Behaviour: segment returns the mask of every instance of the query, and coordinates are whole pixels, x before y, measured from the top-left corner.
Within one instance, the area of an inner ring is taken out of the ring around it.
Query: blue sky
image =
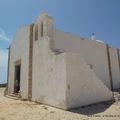
[[[97,33],[96,34],[97,39],[102,40],[107,43],[111,44],[113,47],[117,47],[120,48],[120,0],[0,0],[0,83],[1,83],[6,81],[7,61],[7,52],[6,48],[9,46],[10,42],[16,31],[18,27],[28,24],[32,23],[36,19],[39,14],[41,10],[43,10],[53,17],[55,22],[55,27],[64,30],[64,31],[71,32],[75,34],[83,36],[90,37],[93,32]]]

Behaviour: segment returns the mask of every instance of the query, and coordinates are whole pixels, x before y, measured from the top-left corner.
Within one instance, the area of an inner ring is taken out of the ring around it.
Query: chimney
[[[92,33],[91,40],[95,40],[96,42],[96,38],[95,33]]]

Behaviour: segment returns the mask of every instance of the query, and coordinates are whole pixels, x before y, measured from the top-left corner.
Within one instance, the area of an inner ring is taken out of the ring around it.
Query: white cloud
[[[7,71],[8,57],[8,50],[6,49],[0,49],[0,83],[6,82],[7,76]],[[10,38],[8,38],[4,30],[0,28],[0,41],[3,42],[7,42],[9,45],[10,41]],[[3,48],[6,48],[6,46],[3,46]]]
[[[2,67],[6,68],[7,66],[8,57],[8,53],[7,49],[5,50],[0,50],[0,67]]]
[[[5,32],[1,27],[0,29],[0,41],[5,41],[10,42],[10,38],[8,38]]]
[[[8,56],[8,51],[6,50],[1,50],[0,48],[0,83],[2,83],[6,82],[7,76],[7,70]]]
[[[2,83],[6,83],[7,79],[7,69],[5,68],[0,68],[0,85]]]

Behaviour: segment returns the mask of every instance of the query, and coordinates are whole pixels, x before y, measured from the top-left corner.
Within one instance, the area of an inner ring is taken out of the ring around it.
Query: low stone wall
[[[6,87],[8,85],[5,83],[1,84],[0,83],[0,87]]]

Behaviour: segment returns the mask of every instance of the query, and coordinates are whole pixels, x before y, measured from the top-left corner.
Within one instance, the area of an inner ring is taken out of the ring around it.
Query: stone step
[[[120,99],[120,93],[118,92],[113,92],[114,99],[115,101],[119,101]]]
[[[9,95],[4,95],[7,97],[11,99],[13,99],[17,100],[21,98],[22,97],[18,94],[11,94]]]

